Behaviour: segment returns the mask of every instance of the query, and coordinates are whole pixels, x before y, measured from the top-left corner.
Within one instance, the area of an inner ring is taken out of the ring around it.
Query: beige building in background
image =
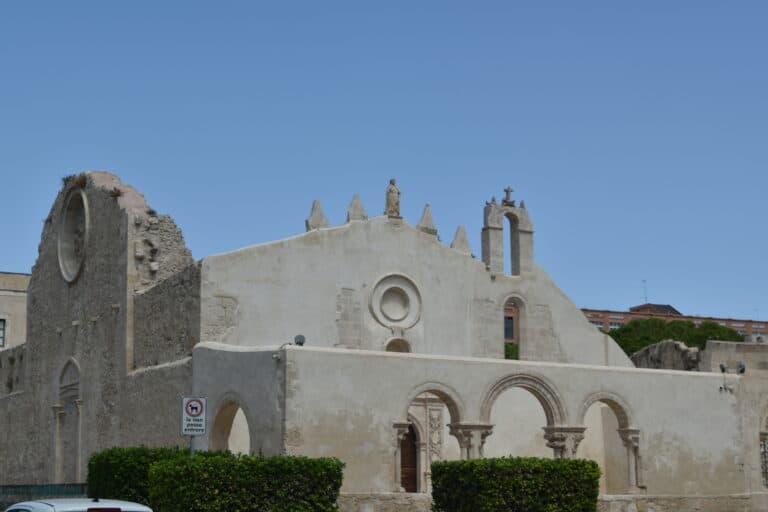
[[[768,409],[767,381],[760,372],[741,374],[638,369],[608,335],[597,330],[533,258],[533,225],[526,206],[507,195],[482,206],[481,259],[474,257],[463,226],[457,227],[451,245],[441,243],[428,205],[415,225],[400,216],[400,188],[392,179],[378,210],[387,214],[370,217],[357,196],[352,198],[345,221],[332,226],[316,200],[301,234],[194,260],[173,220],[149,207],[140,193],[107,172],[89,172],[66,180],[47,217],[28,287],[27,342],[0,352],[0,382],[13,381],[12,388],[0,388],[0,417],[8,419],[0,437],[0,485],[84,481],[89,455],[110,446],[185,446],[189,441],[180,436],[180,396],[205,396],[208,406],[206,435],[194,439],[196,449],[226,449],[251,453],[338,457],[346,464],[340,506],[345,512],[430,510],[431,461],[509,455],[594,458],[603,470],[601,508],[612,512],[765,510],[768,506],[766,446]],[[505,313],[513,306],[520,361],[504,360]],[[504,258],[511,259],[510,274],[504,274]]]
[[[26,323],[27,289],[31,275],[27,274],[4,272],[0,272],[0,350],[20,345],[26,340]]]

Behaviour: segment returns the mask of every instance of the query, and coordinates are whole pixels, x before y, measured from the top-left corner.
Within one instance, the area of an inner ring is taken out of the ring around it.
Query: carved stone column
[[[618,432],[627,450],[628,475],[629,489],[630,492],[636,492],[640,489],[645,487],[642,478],[642,471],[641,458],[639,453],[640,433],[638,429],[626,428],[628,429],[618,429]]]
[[[394,492],[405,492],[405,490],[402,486],[401,463],[401,444],[404,438],[408,433],[410,425],[408,422],[398,422],[393,424],[396,435],[395,437],[396,445],[394,456],[394,484],[393,488]]]
[[[484,424],[453,423],[448,425],[450,434],[457,438],[461,449],[462,459],[469,460],[482,458],[483,454],[483,446],[486,438],[492,433],[493,425]]]
[[[60,473],[61,449],[60,436],[60,419],[63,414],[65,414],[64,406],[60,404],[56,404],[52,406],[53,420],[53,434],[52,445],[53,462],[52,481],[55,483],[60,483],[62,479],[62,475]]]
[[[586,427],[549,426],[544,428],[544,438],[547,442],[547,446],[553,449],[555,458],[575,458],[579,443],[584,439],[584,434]]]
[[[74,400],[77,416],[77,427],[76,440],[77,444],[76,451],[76,475],[79,482],[86,481],[82,474],[82,453],[83,449],[82,438],[82,408],[83,400],[81,399]]]

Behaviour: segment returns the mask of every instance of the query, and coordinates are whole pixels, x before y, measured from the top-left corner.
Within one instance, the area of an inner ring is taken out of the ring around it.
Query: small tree
[[[727,341],[743,341],[744,337],[734,330],[711,321],[703,321],[699,326],[690,321],[675,320],[670,322],[657,318],[649,319],[635,319],[608,334],[615,340],[628,355],[635,353],[647,346],[663,340],[670,339],[683,342],[687,345],[693,347],[704,348],[707,340],[712,339]]]

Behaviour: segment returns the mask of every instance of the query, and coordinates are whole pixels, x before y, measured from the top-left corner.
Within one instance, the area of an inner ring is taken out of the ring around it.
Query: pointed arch
[[[74,357],[70,357],[63,365],[57,379],[57,402],[52,406],[54,417],[54,481],[62,483],[79,483],[83,480],[82,475],[82,456],[81,452],[82,440],[82,417],[81,413],[82,405],[80,384],[81,380],[81,372],[79,363]]]
[[[211,429],[210,446],[211,450],[229,450],[233,452],[253,453],[255,448],[251,427],[252,423],[252,417],[242,397],[234,391],[225,392],[217,401]],[[238,439],[233,439],[233,434],[238,435]]]

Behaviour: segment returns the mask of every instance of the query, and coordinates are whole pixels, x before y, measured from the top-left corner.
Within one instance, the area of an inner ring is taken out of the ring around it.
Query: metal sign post
[[[201,436],[206,434],[206,418],[207,406],[205,397],[182,397],[181,410],[182,408],[181,423],[181,436],[190,436],[190,455],[194,454],[193,440],[195,436]]]

